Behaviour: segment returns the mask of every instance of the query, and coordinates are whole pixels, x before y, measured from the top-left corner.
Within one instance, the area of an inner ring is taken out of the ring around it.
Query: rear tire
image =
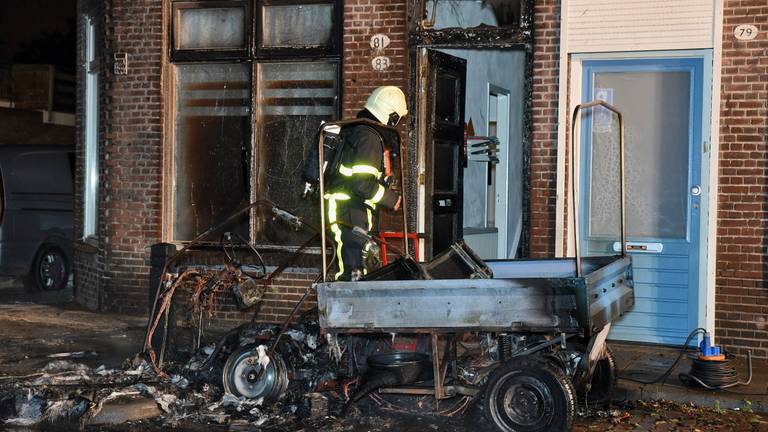
[[[527,358],[513,359],[495,369],[490,376],[486,385],[482,402],[486,417],[500,432],[527,432],[566,431],[570,430],[575,414],[575,392],[570,379],[561,371],[545,361]]]
[[[68,283],[71,270],[69,260],[66,254],[59,246],[53,245],[43,245],[36,256],[28,279],[29,283],[33,284],[37,289],[45,291],[55,291],[64,289]]]
[[[606,357],[598,361],[596,365],[590,382],[590,387],[588,393],[585,386],[580,386],[577,390],[577,395],[580,399],[586,395],[587,401],[590,403],[606,404],[610,402],[617,379],[617,370],[615,358],[610,348],[606,344]]]

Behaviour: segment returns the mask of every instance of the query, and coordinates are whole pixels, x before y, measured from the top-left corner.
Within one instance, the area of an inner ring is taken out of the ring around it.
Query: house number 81
[[[371,36],[370,43],[371,48],[375,50],[380,50],[386,48],[390,43],[390,39],[387,35],[379,33],[380,34],[375,34]]]

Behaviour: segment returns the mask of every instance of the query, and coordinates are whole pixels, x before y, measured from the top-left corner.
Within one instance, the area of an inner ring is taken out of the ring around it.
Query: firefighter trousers
[[[364,252],[368,238],[353,228],[357,227],[367,233],[373,228],[373,211],[363,203],[354,201],[346,193],[332,193],[326,195],[328,214],[328,221],[335,243],[339,271],[335,275],[335,280],[349,281],[355,273],[365,274]]]

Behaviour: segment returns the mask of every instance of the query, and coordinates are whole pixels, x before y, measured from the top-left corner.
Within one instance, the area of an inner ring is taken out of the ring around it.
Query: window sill
[[[98,252],[99,244],[99,240],[94,236],[88,236],[78,240],[74,242],[74,248],[81,252],[90,253],[94,253]]]

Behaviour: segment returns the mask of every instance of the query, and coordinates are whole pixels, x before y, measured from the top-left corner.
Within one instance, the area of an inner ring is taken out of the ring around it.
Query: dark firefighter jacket
[[[398,194],[388,189],[382,182],[384,166],[383,160],[385,148],[389,143],[385,144],[384,140],[393,138],[388,136],[386,130],[376,130],[372,127],[367,125],[358,125],[352,127],[345,139],[346,145],[342,154],[338,172],[334,179],[330,188],[334,192],[341,192],[349,194],[351,201],[364,204],[372,210],[380,206],[388,208],[393,208],[398,198]],[[366,117],[364,112],[357,117]]]

